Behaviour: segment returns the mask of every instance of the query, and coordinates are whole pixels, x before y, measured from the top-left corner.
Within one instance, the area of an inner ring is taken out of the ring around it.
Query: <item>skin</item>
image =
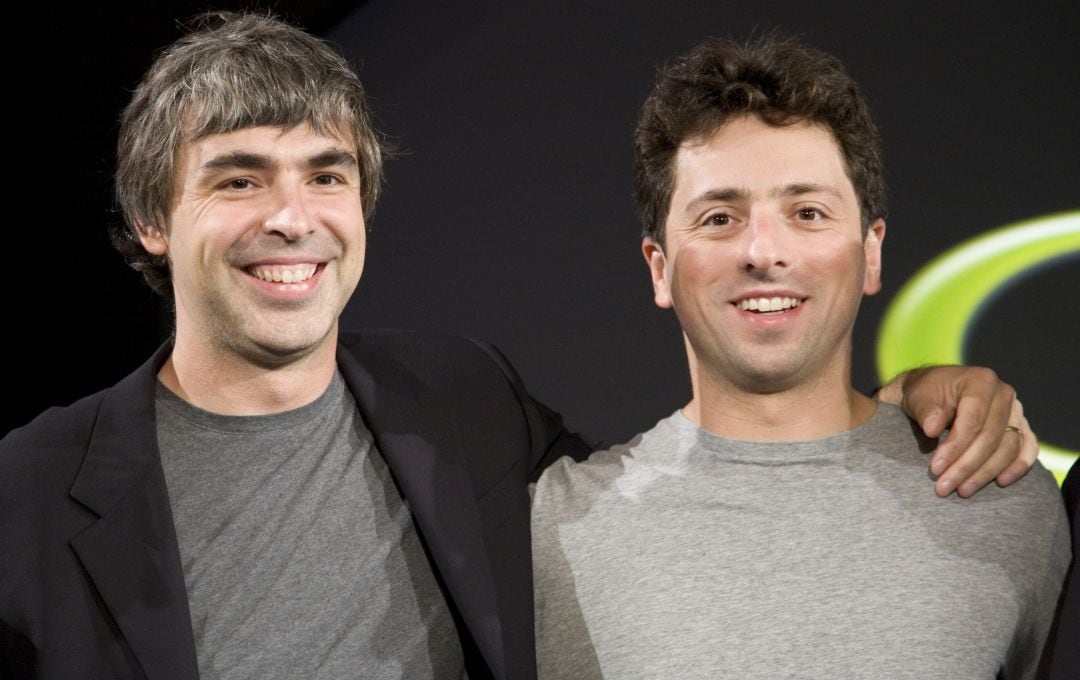
[[[646,237],[641,246],[653,280],[655,300],[660,307],[674,307],[684,331],[694,394],[684,413],[706,429],[726,436],[748,439],[808,439],[845,430],[866,420],[875,407],[850,385],[851,333],[860,298],[879,291],[884,221],[874,221],[863,236],[857,200],[837,145],[828,130],[803,123],[776,129],[751,116],[732,120],[707,138],[685,142],[675,157],[675,184],[666,225],[667,243],[662,245]],[[882,389],[879,398],[903,405],[931,437],[939,435],[952,417],[957,420],[931,461],[936,493],[970,495],[996,476],[1002,485],[1013,482],[1034,463],[1038,446],[1012,390],[987,369],[942,367],[906,373]],[[739,299],[775,296],[797,298],[799,306],[782,313],[758,315],[737,308]],[[1006,421],[1022,426],[1023,437],[1003,432]]]
[[[707,430],[735,439],[813,439],[836,433],[865,421],[874,411],[873,402],[850,387],[851,333],[861,297],[880,290],[881,243],[886,226],[877,220],[862,238],[858,201],[835,141],[826,129],[803,123],[785,127],[772,127],[752,116],[730,121],[707,139],[682,145],[674,162],[676,180],[666,227],[666,249],[646,240],[643,250],[652,275],[656,304],[674,308],[684,332],[694,391],[684,413]],[[799,303],[781,311],[761,312],[739,308],[740,300],[787,298]]]
[[[167,255],[172,272],[176,311],[175,350],[158,375],[164,384],[190,403],[213,412],[230,415],[255,415],[279,412],[310,403],[324,391],[333,376],[339,315],[356,286],[363,269],[366,243],[355,148],[340,138],[318,134],[306,124],[292,128],[254,127],[184,143],[179,153],[174,204],[165,226],[141,225],[140,238],[148,252]],[[271,282],[254,275],[287,272],[293,282]]]
[[[1024,475],[1036,461],[1039,451],[1037,438],[1024,414],[1022,404],[1011,387],[1000,381],[991,368],[956,366],[938,366],[907,372],[883,387],[877,396],[883,400],[899,404],[918,422],[929,437],[939,437],[951,421],[951,427],[935,451],[930,466],[931,474],[938,476],[935,486],[937,494],[945,497],[955,489],[960,496],[968,497],[994,479],[1000,487],[1011,484]],[[1020,428],[1020,433],[1004,430],[1006,422]]]

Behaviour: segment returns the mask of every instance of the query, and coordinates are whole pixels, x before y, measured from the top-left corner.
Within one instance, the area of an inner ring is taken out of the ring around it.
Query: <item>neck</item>
[[[312,350],[292,359],[275,362],[253,361],[238,353],[208,349],[192,342],[178,332],[172,353],[158,373],[158,377],[166,387],[192,405],[220,415],[266,415],[291,410],[315,401],[330,386],[336,366],[336,325],[331,333]]]
[[[724,381],[694,380],[694,397],[682,411],[690,420],[709,432],[732,439],[752,441],[802,441],[827,437],[853,428],[869,420],[876,408],[875,402],[852,388],[848,374],[841,376],[824,377],[774,392],[763,393],[744,390]]]

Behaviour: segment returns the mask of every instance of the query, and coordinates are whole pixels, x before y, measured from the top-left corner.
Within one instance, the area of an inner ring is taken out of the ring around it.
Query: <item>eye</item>
[[[805,221],[817,221],[825,218],[824,214],[819,209],[810,207],[804,207],[797,210],[796,215],[798,219]]]
[[[315,176],[314,181],[315,184],[323,186],[330,186],[342,183],[342,179],[337,176],[332,174],[324,174],[326,173]]]
[[[704,224],[707,226],[727,226],[731,224],[731,216],[725,213],[713,213],[705,217]]]
[[[229,189],[240,190],[248,189],[253,186],[252,182],[248,179],[244,178],[236,178],[228,181],[224,186]]]

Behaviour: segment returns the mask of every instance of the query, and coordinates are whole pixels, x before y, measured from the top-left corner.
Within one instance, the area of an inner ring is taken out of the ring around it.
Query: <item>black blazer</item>
[[[157,446],[154,400],[156,374],[171,349],[166,345],[139,369],[114,386],[65,408],[51,409],[0,441],[0,676],[56,678],[195,678],[199,674],[176,535]],[[528,396],[512,367],[494,347],[468,339],[401,333],[342,334],[337,364],[407,502],[457,626],[470,678],[535,678],[528,484],[559,456],[585,457],[590,447],[563,429],[560,417]]]
[[[1071,523],[1073,559],[1069,574],[1066,578],[1057,617],[1052,659],[1049,676],[1050,680],[1075,680],[1080,677],[1080,462],[1076,462],[1071,468],[1063,484],[1063,491],[1067,512]]]

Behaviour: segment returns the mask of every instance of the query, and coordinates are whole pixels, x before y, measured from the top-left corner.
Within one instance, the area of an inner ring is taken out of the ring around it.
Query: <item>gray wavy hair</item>
[[[380,191],[384,150],[372,126],[371,116],[359,78],[339,53],[319,39],[270,15],[218,12],[200,16],[185,35],[160,52],[138,86],[122,115],[117,150],[116,199],[126,224],[113,226],[112,242],[154,291],[171,300],[172,286],[167,258],[148,253],[139,242],[138,231],[152,226],[167,232],[175,188],[176,163],[181,145],[212,135],[257,126],[272,126],[288,129],[307,122],[317,133],[337,136],[355,145],[360,174],[360,192],[365,218],[370,218]]]

